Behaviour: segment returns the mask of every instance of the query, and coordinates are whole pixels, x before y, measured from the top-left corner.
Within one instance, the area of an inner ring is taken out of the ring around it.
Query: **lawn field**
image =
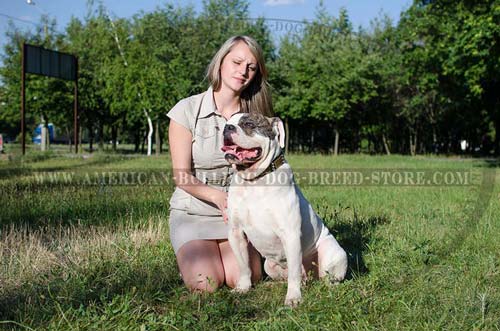
[[[31,150],[25,158],[2,156],[0,163],[0,329],[35,330],[413,330],[500,330],[500,199],[498,161],[490,160],[427,157],[346,155],[337,157],[321,155],[288,155],[287,159],[294,169],[301,189],[349,255],[349,274],[345,281],[335,287],[317,280],[309,280],[303,286],[303,302],[296,310],[283,306],[287,283],[264,279],[247,294],[235,294],[225,287],[213,294],[192,294],[182,286],[168,234],[168,201],[174,187],[170,177],[170,161],[167,156],[147,157],[134,155],[97,153],[72,156],[65,151],[43,154]]]

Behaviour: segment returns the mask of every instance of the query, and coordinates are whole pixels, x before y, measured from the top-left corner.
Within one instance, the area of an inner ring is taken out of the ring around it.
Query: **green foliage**
[[[443,132],[439,135],[444,136],[451,133],[456,136],[473,142],[477,145],[483,144],[477,138],[486,135],[489,120],[493,122],[498,132],[500,127],[498,111],[500,104],[498,93],[499,88],[497,76],[500,68],[498,59],[500,56],[497,41],[500,36],[500,3],[496,1],[482,1],[473,4],[468,1],[457,1],[451,2],[435,0],[437,1],[418,1],[403,14],[399,27],[399,32],[406,79],[404,83],[404,116],[414,123],[415,130],[423,131],[422,126],[429,122],[435,136],[441,125]],[[499,150],[499,134],[493,147]]]
[[[320,1],[313,22],[304,22],[302,31],[288,34],[278,43],[274,43],[264,18],[254,19],[249,17],[249,2],[244,0],[204,0],[202,12],[196,13],[192,7],[166,3],[149,13],[140,12],[131,19],[114,19],[101,2],[88,1],[88,12],[83,20],[73,18],[62,35],[56,33],[54,21],[45,16],[41,22],[47,31],[26,32],[18,30],[12,25],[6,36],[4,67],[0,69],[0,97],[0,131],[16,137],[19,124],[19,95],[20,45],[25,41],[76,54],[79,58],[80,76],[80,118],[91,138],[97,133],[101,143],[111,134],[111,140],[133,141],[137,150],[147,130],[145,111],[163,128],[167,125],[166,113],[178,100],[206,89],[205,71],[210,60],[223,41],[235,34],[250,34],[262,45],[269,69],[276,113],[288,121],[291,148],[331,151],[333,132],[340,133],[340,150],[377,152],[418,153],[458,153],[460,140],[468,140],[470,153],[479,150],[481,154],[500,153],[500,103],[498,79],[500,71],[498,40],[500,36],[500,4],[498,0],[469,1],[417,0],[403,13],[397,26],[387,16],[379,15],[368,29],[354,29],[345,8],[332,16]],[[28,122],[31,129],[42,114],[68,133],[71,129],[71,84],[28,74]]]

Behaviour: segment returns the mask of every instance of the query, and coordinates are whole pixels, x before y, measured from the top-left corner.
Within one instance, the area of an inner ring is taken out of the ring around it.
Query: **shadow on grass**
[[[347,253],[349,266],[346,279],[351,279],[357,276],[367,274],[369,270],[365,263],[364,256],[368,250],[375,229],[380,225],[386,224],[390,222],[385,216],[375,216],[364,218],[360,217],[354,210],[354,214],[352,218],[342,217],[336,212],[325,218],[325,222],[334,236]]]
[[[491,168],[496,168],[500,167],[500,158],[496,158],[498,159],[486,159],[485,161],[487,166]]]
[[[164,214],[168,213],[168,198],[170,191],[162,187],[149,188],[148,192],[144,193],[145,197],[139,198],[135,196],[133,187],[125,190],[115,190],[107,186],[100,188],[92,188],[83,193],[77,189],[55,190],[50,195],[50,190],[46,192],[38,192],[34,194],[49,195],[45,198],[29,200],[21,196],[8,204],[7,208],[0,212],[0,228],[12,226],[19,227],[27,227],[31,230],[53,225],[62,226],[67,226],[75,224],[101,226],[109,224],[114,225],[128,222],[132,219],[147,219],[149,215]],[[19,195],[25,194],[26,190],[20,190]]]
[[[34,171],[53,172],[57,171],[76,170],[89,167],[96,167],[104,165],[108,165],[111,163],[118,162],[124,160],[121,157],[112,155],[107,155],[103,156],[94,156],[88,160],[78,156],[77,157],[81,163],[77,164],[69,164],[66,166],[50,166],[33,169],[32,166],[38,162],[53,159],[58,159],[53,156],[49,157],[44,157],[34,158],[36,157],[26,158],[22,163],[19,159],[0,165],[0,179],[7,180],[13,178],[11,177],[27,176],[31,175]]]
[[[0,320],[8,320],[23,323],[27,321],[36,325],[42,324],[67,310],[80,311],[84,312],[89,307],[106,307],[117,296],[124,295],[134,298],[133,302],[140,302],[140,306],[154,306],[179,295],[184,288],[176,269],[170,263],[161,263],[174,259],[169,254],[160,251],[156,253],[165,258],[157,259],[145,258],[137,263],[125,260],[104,261],[94,264],[86,269],[77,267],[68,274],[65,270],[51,270],[47,275],[39,275],[38,280],[5,290],[0,290]]]

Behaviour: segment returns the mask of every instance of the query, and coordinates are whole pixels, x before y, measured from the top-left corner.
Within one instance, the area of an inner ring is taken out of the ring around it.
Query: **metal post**
[[[25,154],[25,58],[26,48],[27,48],[25,43],[23,43],[23,47],[21,57],[21,130],[22,152],[23,157]]]
[[[78,152],[78,59],[79,58],[75,57],[75,77],[76,75],[74,82],[74,136],[75,150],[75,154],[79,153]]]

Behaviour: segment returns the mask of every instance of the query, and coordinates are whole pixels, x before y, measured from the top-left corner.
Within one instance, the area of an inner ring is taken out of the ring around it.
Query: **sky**
[[[33,30],[38,28],[41,14],[47,14],[52,18],[56,18],[58,31],[64,31],[72,15],[83,20],[86,11],[87,0],[0,0],[0,55],[3,55],[3,47],[5,43],[5,33],[8,27],[8,22],[12,21],[17,27],[26,30]],[[300,25],[280,20],[313,20],[320,0],[255,0],[250,2],[250,14],[251,18],[262,17],[267,19],[268,26],[277,39],[287,30],[296,31],[302,29]],[[382,12],[389,15],[396,23],[402,11],[409,7],[412,0],[324,0],[324,4],[331,15],[337,16],[340,8],[345,7],[355,28],[359,26],[368,28],[370,21]],[[198,13],[204,8],[202,0],[116,0],[102,0],[112,17],[131,17],[141,11],[149,12],[158,7],[163,7],[167,2],[182,6],[192,5]]]

